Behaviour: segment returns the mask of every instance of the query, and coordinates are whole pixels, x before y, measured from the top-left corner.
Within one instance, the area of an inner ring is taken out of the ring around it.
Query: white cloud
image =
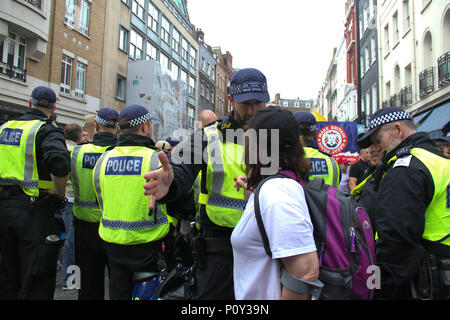
[[[332,57],[333,48],[338,45],[338,41],[344,34],[345,0],[317,0],[313,1],[301,0],[188,0],[188,8],[191,21],[196,27],[202,29],[205,34],[205,42],[212,46],[220,46],[223,52],[230,51],[233,57],[233,67],[238,68],[254,67],[259,69],[267,76],[269,89],[272,100],[277,92],[284,98],[315,99],[324,80]]]

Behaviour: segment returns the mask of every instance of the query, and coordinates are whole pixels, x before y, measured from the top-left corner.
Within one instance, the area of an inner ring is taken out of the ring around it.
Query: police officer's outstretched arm
[[[151,196],[150,199],[149,208],[153,209],[156,201],[166,196],[168,192],[174,178],[173,170],[171,166],[165,153],[161,151],[157,154],[162,165],[162,167],[157,170],[147,173],[144,177],[147,181],[144,186],[145,191],[144,194]]]

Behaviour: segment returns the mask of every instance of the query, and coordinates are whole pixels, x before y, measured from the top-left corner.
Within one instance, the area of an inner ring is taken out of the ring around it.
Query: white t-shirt
[[[265,183],[260,191],[259,198],[262,219],[268,237],[273,259],[266,254],[261,236],[254,213],[254,194],[251,195],[241,218],[234,230],[231,237],[234,259],[234,283],[235,299],[240,300],[279,300],[281,296],[280,271],[280,264],[278,259],[308,253],[316,251],[313,235],[313,226],[311,222],[302,186],[292,179],[282,178],[275,178]]]

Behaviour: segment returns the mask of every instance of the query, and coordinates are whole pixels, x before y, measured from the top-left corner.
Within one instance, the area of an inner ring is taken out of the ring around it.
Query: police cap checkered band
[[[151,115],[149,111],[145,107],[138,105],[132,105],[125,107],[122,111],[119,116],[119,122],[122,120],[127,120],[129,124],[125,125],[120,125],[120,129],[132,128],[138,126],[151,120],[160,120]]]
[[[110,128],[114,128],[118,127],[118,121],[119,115],[117,111],[111,108],[103,108],[96,112],[97,113],[95,121],[99,124],[106,127]],[[115,123],[111,123],[112,120]]]
[[[43,86],[38,86],[32,91],[30,99],[31,103],[35,106],[52,109],[55,104],[57,100],[58,100],[54,91],[50,88]]]
[[[398,110],[393,112],[378,116],[373,118],[370,123],[369,130],[372,129],[376,128],[382,125],[396,121],[406,120],[410,120],[412,119],[409,113],[406,112],[402,110]]]

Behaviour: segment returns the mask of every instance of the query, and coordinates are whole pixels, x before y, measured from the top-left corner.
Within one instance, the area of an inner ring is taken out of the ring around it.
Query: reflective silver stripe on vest
[[[246,205],[247,201],[239,199],[228,198],[220,196],[212,195],[210,195],[208,201],[208,205],[216,206],[219,207],[235,209],[244,210]]]
[[[205,131],[210,131],[214,134],[209,134],[208,137],[209,159],[213,173],[212,189],[211,191],[212,195],[221,196],[225,177],[225,175],[223,163],[223,159],[218,132],[217,126],[206,127]]]
[[[102,218],[101,224],[106,228],[113,229],[132,230],[136,230],[148,228],[153,228],[167,224],[168,222],[167,216],[160,216],[156,221],[152,219],[153,220],[137,221],[128,221],[114,220],[110,220]]]
[[[71,167],[71,174],[73,182],[73,186],[74,190],[75,198],[74,204],[80,207],[85,207],[78,204],[78,203],[82,202],[79,200],[80,191],[78,175],[76,166],[77,162],[77,159],[82,146],[80,145],[75,146],[75,147],[72,152]]]
[[[39,185],[38,181],[26,181],[13,179],[5,178],[0,178],[0,184],[5,185],[17,185],[24,188],[31,189],[36,189],[40,186]]]
[[[107,154],[110,152],[106,151],[98,160],[94,169],[94,186],[96,190],[97,194],[98,203],[101,209],[103,209],[103,202],[100,185],[100,179],[101,167]]]
[[[74,203],[77,207],[91,209],[96,209],[100,208],[97,202],[95,201],[83,201],[75,198]]]
[[[24,177],[24,181],[28,182],[32,182],[33,180],[34,156],[33,157],[35,146],[35,137],[39,129],[44,122],[40,121],[39,121],[31,129],[27,138],[25,150],[25,160]]]
[[[336,187],[338,180],[339,177],[338,172],[338,166],[334,158],[330,157],[331,159],[332,167],[333,171],[332,175],[333,174],[332,186]]]

